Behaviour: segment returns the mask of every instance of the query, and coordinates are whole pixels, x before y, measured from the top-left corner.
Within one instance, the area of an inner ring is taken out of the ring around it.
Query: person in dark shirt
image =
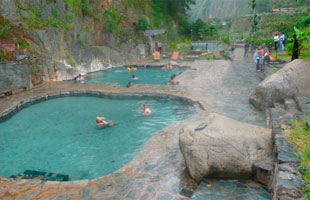
[[[300,44],[297,38],[296,34],[293,35],[294,40],[293,53],[292,57],[292,61],[299,58],[299,52]]]

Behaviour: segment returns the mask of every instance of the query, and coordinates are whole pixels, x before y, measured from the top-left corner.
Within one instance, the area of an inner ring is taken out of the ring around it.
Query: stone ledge
[[[299,152],[287,141],[287,136],[282,133],[281,125],[286,123],[290,121],[292,117],[296,118],[296,113],[290,117],[287,114],[286,110],[291,108],[295,108],[295,104],[294,106],[290,100],[289,105],[283,106],[283,110],[274,108],[270,108],[270,122],[273,128],[272,133],[273,133],[275,145],[274,146],[274,153],[277,159],[275,170],[273,174],[272,181],[272,187],[274,194],[273,199],[289,200],[292,199],[303,199],[304,191],[304,183],[303,179],[299,175],[298,167],[299,165],[299,158],[295,155]],[[296,103],[298,108],[303,111],[304,99],[297,95],[295,98]],[[285,101],[287,105],[289,101]]]

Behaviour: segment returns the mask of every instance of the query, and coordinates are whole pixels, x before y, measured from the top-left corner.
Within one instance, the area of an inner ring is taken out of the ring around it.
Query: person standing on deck
[[[280,51],[284,51],[285,37],[285,33],[284,35],[283,31],[280,37]]]
[[[279,50],[278,49],[278,44],[280,39],[279,38],[278,33],[276,33],[274,37],[274,43],[275,51]]]
[[[294,34],[293,37],[294,41],[293,52],[292,59],[291,59],[292,61],[299,58],[300,48],[300,44],[297,38],[296,34]]]
[[[248,57],[248,52],[250,45],[247,41],[244,46],[244,57]]]
[[[232,41],[231,46],[232,56],[234,53],[234,51],[236,47],[236,45],[234,41]]]
[[[158,42],[157,45],[158,50],[160,53],[161,55],[162,51],[162,43],[160,42]]]

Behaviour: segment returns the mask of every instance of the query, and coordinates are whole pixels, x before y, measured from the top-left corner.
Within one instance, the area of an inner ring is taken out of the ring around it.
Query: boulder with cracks
[[[272,135],[271,130],[253,125],[242,123],[218,114],[208,114],[204,119],[193,122],[189,122],[186,126],[181,129],[180,133],[179,142],[180,148],[185,159],[186,165],[191,176],[197,181],[201,181],[204,177],[213,178],[235,179],[244,178],[250,178],[253,174],[253,167],[256,162],[266,157],[271,155],[273,147],[272,142]],[[203,123],[207,127],[202,127]]]

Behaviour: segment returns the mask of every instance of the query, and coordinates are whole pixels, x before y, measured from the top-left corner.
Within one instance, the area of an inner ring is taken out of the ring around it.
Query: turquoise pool
[[[187,118],[195,112],[195,108],[185,103],[165,99],[159,100],[116,99],[93,97],[64,97],[50,100],[29,106],[25,108],[8,120],[0,123],[0,176],[7,177],[21,173],[27,170],[34,170],[64,174],[69,175],[69,180],[73,180],[90,179],[106,175],[120,168],[130,161],[141,149],[146,141],[155,133],[170,124]],[[116,126],[104,129],[98,129],[95,122],[95,116],[103,116],[118,123]],[[156,113],[148,117],[137,117],[138,112],[132,111],[139,109],[140,102],[144,102]]]
[[[98,72],[88,74],[85,78],[87,82],[98,82],[115,83],[119,83],[121,87],[126,87],[126,86],[130,80],[134,84],[132,85],[143,84],[157,84],[161,85],[163,84],[167,84],[173,74],[177,75],[183,72],[188,68],[184,67],[175,67],[171,69],[164,70],[159,67],[138,68],[137,72],[129,71],[124,67],[117,67],[119,68],[114,68]],[[140,80],[136,81],[132,81],[131,79],[133,74],[134,75]]]

